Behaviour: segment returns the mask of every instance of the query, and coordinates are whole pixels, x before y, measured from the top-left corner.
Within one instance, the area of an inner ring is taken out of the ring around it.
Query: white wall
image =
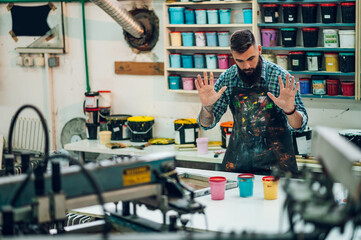
[[[163,23],[163,0],[149,1],[149,6],[154,9],[160,20],[160,39],[152,52],[139,54],[134,53],[128,46],[123,37],[123,30],[102,10],[92,3],[86,3],[85,15],[87,19],[86,23],[88,51],[88,61],[91,90],[111,90],[113,99],[112,114],[125,114],[155,116],[155,123],[154,137],[173,137],[173,120],[180,118],[196,118],[200,105],[197,95],[168,93],[164,89],[164,76],[148,76],[118,75],[114,74],[114,61],[137,61],[142,62],[153,61],[164,62]],[[33,104],[40,108],[50,123],[50,111],[48,77],[47,69],[36,67],[22,67],[16,66],[15,61],[18,55],[14,49],[16,45],[8,33],[11,28],[11,15],[6,9],[6,4],[0,4],[0,130],[0,134],[7,136],[11,118],[15,111],[23,104]],[[80,3],[67,3],[65,8],[65,26],[67,50],[66,54],[60,56],[60,66],[53,69],[55,95],[57,140],[65,123],[75,117],[83,117],[82,106],[86,89],[82,32],[81,7]],[[308,110],[310,119],[309,126],[322,125],[337,128],[360,128],[361,109],[360,102],[340,100],[305,99],[305,103]],[[205,132],[201,131],[201,136],[208,136],[212,140],[220,140],[220,131],[218,126],[213,130]],[[120,1],[129,11],[133,5],[132,1]],[[222,118],[221,122],[232,120],[229,112]]]

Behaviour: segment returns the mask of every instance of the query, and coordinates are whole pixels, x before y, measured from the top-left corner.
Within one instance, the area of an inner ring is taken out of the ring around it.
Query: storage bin
[[[262,56],[265,60],[276,64],[276,58],[275,54],[262,54]]]
[[[230,24],[231,22],[231,9],[227,8],[223,8],[225,9],[219,9],[219,12],[220,24]]]
[[[282,5],[283,11],[283,15],[284,23],[297,23],[298,21],[298,4],[284,4]]]
[[[291,68],[292,71],[304,71],[306,69],[305,66],[305,52],[299,51],[301,52],[294,51],[296,52],[289,52],[289,56],[290,60]]]
[[[183,89],[186,90],[193,90],[194,88],[194,86],[193,77],[182,77],[181,80],[182,78]]]
[[[217,69],[217,58],[216,54],[208,53],[210,54],[206,54],[206,65],[207,69]]]
[[[181,32],[183,46],[194,46],[194,33],[192,32]]]
[[[314,75],[310,78],[312,79],[312,84],[313,94],[318,95],[325,95],[326,93],[326,76],[322,75]]]
[[[339,38],[340,48],[355,48],[355,30],[339,30]]]
[[[339,54],[339,68],[341,72],[355,72],[355,53],[347,52],[342,52],[340,53]]]
[[[338,57],[338,53],[325,53],[325,70],[328,72],[335,72],[339,71]]]
[[[306,53],[307,65],[307,69],[310,71],[322,71],[322,62],[323,54],[320,52],[308,52]]]
[[[180,89],[180,82],[181,78],[180,75],[172,74],[174,75],[169,75],[168,78],[169,85],[169,89],[175,90]]]
[[[206,10],[207,12],[207,16],[208,24],[219,24],[218,15],[218,9],[210,9]]]
[[[217,46],[218,44],[217,37],[217,33],[212,31],[213,32],[206,32],[207,47],[208,46]]]
[[[170,34],[171,47],[172,46],[182,46],[182,41],[181,32],[179,31],[172,31]]]
[[[217,59],[218,57],[218,68],[221,69],[228,69],[229,65],[229,55],[227,54],[218,54]]]
[[[303,43],[304,47],[317,47],[318,43],[318,35],[319,29],[317,28],[302,28],[303,36]]]
[[[322,23],[336,23],[337,15],[337,4],[335,3],[322,3],[320,4],[321,10],[321,15]]]
[[[278,23],[279,13],[279,5],[277,4],[263,4],[264,14],[264,22],[267,23]]]
[[[340,47],[339,46],[338,29],[324,29],[323,31],[324,47],[336,48]]]
[[[317,4],[301,4],[302,10],[302,15],[303,23],[316,23],[317,19]]]
[[[252,12],[252,8],[243,8],[242,10],[243,14],[244,24],[252,24],[252,20],[253,16]]]
[[[345,81],[341,82],[341,84],[343,96],[354,96],[355,94],[355,82],[351,81]]]
[[[262,46],[266,47],[270,47],[277,46],[278,44],[278,38],[279,34],[277,29],[261,29],[262,41]]]
[[[311,79],[309,78],[301,78],[299,79],[300,85],[300,93],[303,94],[310,94],[311,92]]]
[[[206,9],[195,9],[196,23],[197,24],[207,24],[207,18]]]
[[[205,68],[205,61],[204,54],[199,53],[195,53],[197,54],[194,54],[194,62],[195,68]]]
[[[198,46],[202,47],[206,46],[206,37],[205,32],[201,31],[197,31],[196,33],[195,31],[195,38],[196,46]]]
[[[185,7],[169,7],[169,20],[170,24],[184,24],[184,11]]]
[[[341,6],[342,18],[342,22],[345,23],[355,23],[355,9],[356,5],[355,2],[344,2],[340,4]]]
[[[278,54],[276,55],[276,59],[277,65],[278,65],[286,70],[288,69],[288,55],[286,54]]]
[[[181,55],[182,63],[183,68],[194,68],[193,55]]]
[[[297,29],[295,28],[281,28],[282,44],[283,47],[296,47],[297,33]]]
[[[181,54],[179,53],[172,53],[169,55],[170,59],[170,67],[173,68],[181,68]]]
[[[229,37],[230,33],[227,31],[219,31],[218,33],[217,31],[218,38],[218,42],[220,47],[228,47],[229,45]]]
[[[195,24],[196,22],[195,17],[195,13],[194,9],[186,9],[184,10],[185,16],[185,23],[188,24]]]
[[[327,91],[327,95],[334,96],[339,95],[339,85],[340,81],[337,79],[326,79]]]

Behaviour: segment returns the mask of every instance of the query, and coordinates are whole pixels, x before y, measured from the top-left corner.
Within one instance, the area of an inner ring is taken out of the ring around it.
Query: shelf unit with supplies
[[[361,5],[360,1],[350,0],[305,0],[301,1],[293,0],[278,1],[272,0],[258,0],[258,12],[257,25],[259,29],[259,38],[263,51],[263,55],[267,56],[269,60],[274,60],[278,64],[278,60],[288,55],[288,64],[286,69],[298,79],[302,79],[301,84],[301,96],[309,98],[330,98],[360,100],[360,27],[360,17]],[[345,15],[345,6],[352,6],[355,8],[354,21],[345,20],[345,16],[350,16],[348,11]],[[347,39],[342,41],[341,37],[345,38],[345,33],[349,34],[354,31],[354,46],[341,43],[351,42]],[[336,32],[337,39],[336,44],[332,41],[328,41],[328,31]],[[314,69],[310,65],[311,59],[317,59],[323,63]],[[309,11],[313,8],[314,13],[302,14],[302,11]],[[304,64],[304,68],[296,68],[300,61]],[[278,39],[265,38],[272,35],[278,35]],[[350,97],[350,86],[354,83],[353,92]],[[350,61],[354,64],[354,68],[350,70]],[[307,85],[305,79],[309,79],[310,75],[312,76]],[[338,85],[335,85],[335,78],[339,80]],[[273,56],[278,53],[277,61]],[[314,20],[307,19],[313,16]],[[309,92],[303,88],[305,85]],[[329,87],[325,84],[329,81]],[[270,40],[275,40],[270,44]],[[292,43],[286,42],[292,40]],[[323,75],[324,79],[320,80]],[[287,64],[284,60],[283,64]]]
[[[235,31],[241,29],[249,29],[256,35],[258,34],[257,19],[257,1],[234,1],[205,1],[197,2],[193,1],[185,2],[165,2],[163,5],[163,15],[165,24],[164,39],[165,50],[164,65],[165,88],[168,92],[197,94],[194,84],[194,78],[200,73],[203,77],[203,72],[214,72],[215,79],[230,66],[231,59],[230,58],[229,37]],[[247,18],[245,23],[246,12],[243,16],[243,8],[247,9]],[[227,59],[222,65],[217,63],[222,59]],[[221,16],[226,8],[228,15]],[[190,17],[193,11],[194,17],[194,21]],[[228,60],[228,67],[224,64]],[[183,21],[178,18],[183,17]]]

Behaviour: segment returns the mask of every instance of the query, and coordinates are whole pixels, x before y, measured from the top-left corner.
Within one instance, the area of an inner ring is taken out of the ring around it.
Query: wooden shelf
[[[316,51],[335,52],[355,52],[355,48],[336,48],[318,47],[304,47],[300,46],[296,47],[285,47],[277,46],[275,47],[262,47],[262,50],[275,50],[294,51]]]
[[[338,76],[355,76],[355,73],[353,72],[348,73],[340,72],[336,72],[320,71],[289,71],[289,73],[293,74],[297,74],[314,75],[321,75]]]
[[[184,90],[182,89],[176,90],[169,89],[166,91],[176,93],[192,94],[197,94],[197,90]]]
[[[221,5],[242,4],[252,4],[252,1],[240,1],[242,0],[236,1],[199,1],[199,2],[192,0],[194,1],[184,2],[166,2],[165,4],[168,6],[172,6],[189,5]]]
[[[305,94],[301,94],[302,98],[316,98],[333,99],[353,99],[354,101],[355,97],[356,96],[345,96],[341,95],[333,96],[325,95],[321,95]]]
[[[258,26],[261,27],[354,27],[357,25],[354,23],[332,23],[328,24],[322,23],[259,23]]]
[[[230,49],[230,47],[211,47],[205,46],[207,47],[192,46],[186,47],[188,46],[179,46],[175,47],[167,47],[166,50],[197,50],[195,51],[204,50],[225,50],[229,51]]]
[[[166,27],[169,28],[228,28],[243,28],[252,27],[252,24],[243,24],[233,23],[231,24],[167,24]]]
[[[321,0],[301,0],[303,1],[297,0],[281,0],[283,1],[277,0],[258,0],[258,3],[276,3],[280,4],[287,3],[300,3],[298,4],[307,3],[326,3],[324,2],[330,3],[347,2],[355,2],[355,0],[329,0],[325,1]]]
[[[208,72],[221,73],[227,70],[228,69],[212,69],[196,68],[167,68],[167,71],[178,72],[195,72],[199,73]]]

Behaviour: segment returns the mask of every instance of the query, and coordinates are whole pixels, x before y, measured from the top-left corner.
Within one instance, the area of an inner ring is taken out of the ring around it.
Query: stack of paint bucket
[[[116,114],[112,115],[106,116],[107,125],[107,129],[112,132],[111,136],[111,140],[126,140],[130,138],[130,132],[126,124],[129,117],[131,117],[131,115],[121,114]]]
[[[108,130],[107,127],[107,121],[106,117],[110,115],[111,113],[111,91],[109,90],[100,90],[98,91],[99,95],[99,117],[100,131],[105,130],[105,131]]]
[[[178,119],[174,121],[175,137],[175,143],[178,144],[196,144],[196,139],[198,138],[199,126],[196,119]]]
[[[86,123],[87,133],[88,139],[97,139],[97,135],[99,123],[99,108],[98,104],[99,100],[99,93],[97,92],[86,92],[85,95],[84,108],[84,112],[86,116]]]
[[[229,143],[229,142],[233,127],[233,121],[229,121],[227,122],[222,122],[220,125],[221,129],[222,145],[223,148],[227,148]]]
[[[129,117],[127,120],[127,126],[130,132],[130,141],[135,142],[146,142],[152,138],[153,138],[153,132],[154,118],[149,116],[135,116],[133,117]]]

